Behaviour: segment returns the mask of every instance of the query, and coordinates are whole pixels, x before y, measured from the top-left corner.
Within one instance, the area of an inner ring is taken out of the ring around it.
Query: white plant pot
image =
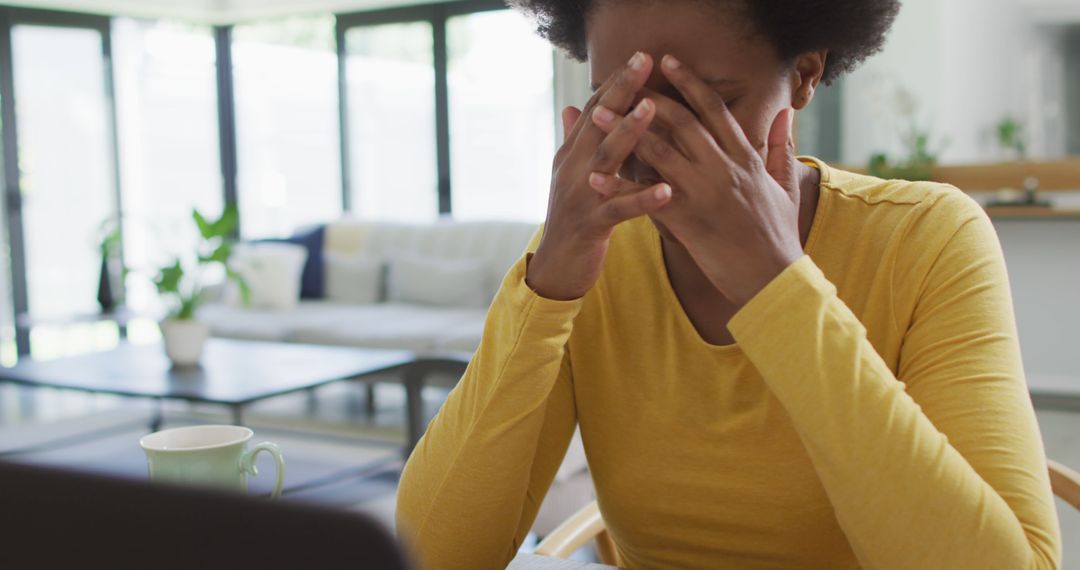
[[[199,321],[187,319],[183,320],[169,319],[160,323],[166,354],[175,366],[182,367],[197,366],[210,333],[208,325]]]

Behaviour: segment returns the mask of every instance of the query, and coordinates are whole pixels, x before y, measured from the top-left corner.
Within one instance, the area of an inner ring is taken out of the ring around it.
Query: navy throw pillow
[[[302,272],[301,283],[301,291],[300,295],[302,299],[321,299],[325,297],[325,288],[323,250],[325,231],[325,225],[320,225],[310,229],[296,234],[288,238],[279,238],[256,240],[260,242],[292,243],[300,245],[306,248],[308,253],[307,259]]]

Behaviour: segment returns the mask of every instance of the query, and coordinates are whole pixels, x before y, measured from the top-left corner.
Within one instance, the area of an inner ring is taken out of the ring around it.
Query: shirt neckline
[[[670,281],[663,255],[661,234],[650,221],[646,223],[650,234],[650,246],[651,260],[660,280],[663,291],[669,305],[673,306],[681,327],[688,331],[698,344],[717,355],[742,355],[742,350],[737,342],[725,345],[711,344],[703,338],[689,318]],[[796,158],[801,162],[819,170],[820,175],[818,199],[809,234],[804,249],[804,253],[812,256],[823,233],[830,193],[825,190],[831,179],[831,168],[821,160],[808,156],[800,156]]]

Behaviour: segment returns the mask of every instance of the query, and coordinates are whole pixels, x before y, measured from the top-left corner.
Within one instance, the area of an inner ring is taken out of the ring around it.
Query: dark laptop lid
[[[404,557],[388,532],[379,523],[359,514],[301,504],[150,483],[61,470],[0,462],[0,568],[178,568],[193,569],[226,568],[233,570],[252,568],[349,568],[398,570],[406,568]]]

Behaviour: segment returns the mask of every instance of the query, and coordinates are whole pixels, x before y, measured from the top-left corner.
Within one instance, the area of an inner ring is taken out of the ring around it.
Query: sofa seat
[[[439,352],[455,352],[470,353],[475,351],[478,347],[482,338],[485,321],[485,315],[481,314],[481,318],[462,321],[442,331],[436,340],[435,350]]]
[[[421,354],[431,353],[441,350],[439,343],[442,331],[473,327],[478,323],[481,333],[486,309],[454,307],[439,307],[394,303],[379,304],[343,306],[338,320],[331,325],[321,324],[299,326],[291,332],[287,341],[306,343],[411,350]],[[469,351],[475,350],[481,340],[477,334]]]
[[[384,303],[365,305],[339,304],[321,301],[304,301],[290,311],[270,311],[220,305],[207,305],[200,313],[200,318],[210,326],[213,335],[222,337],[331,345],[410,350],[421,355],[445,351],[474,351],[480,343],[486,309],[457,307],[441,307],[394,303]]]
[[[341,319],[341,312],[356,307],[348,305],[336,305],[319,301],[304,301],[299,304],[297,308],[283,311],[275,310],[252,309],[225,303],[214,303],[205,305],[199,309],[198,318],[209,326],[212,336],[245,340],[288,342],[292,331],[298,328],[314,328],[331,325]]]

